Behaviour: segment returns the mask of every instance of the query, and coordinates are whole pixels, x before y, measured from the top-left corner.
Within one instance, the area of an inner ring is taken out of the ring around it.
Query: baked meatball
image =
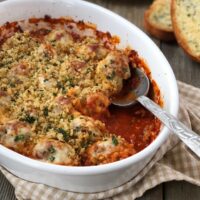
[[[85,157],[84,161],[85,165],[96,165],[109,163],[117,161],[128,157],[136,153],[136,152],[133,147],[133,145],[128,143],[128,142],[121,138],[122,137],[111,135],[113,136],[107,137],[106,137],[90,146],[89,146],[87,150],[86,149]]]
[[[57,140],[44,138],[42,138],[38,140],[37,143],[33,149],[33,153],[32,154],[34,158],[45,162],[62,165],[66,165],[75,166],[79,164],[79,160],[75,152],[74,148],[70,145]]]
[[[28,141],[30,137],[31,133],[31,129],[29,125],[27,123],[19,121],[10,121],[5,124],[0,126],[0,143],[4,144],[7,147],[22,153],[26,154],[25,145]]]

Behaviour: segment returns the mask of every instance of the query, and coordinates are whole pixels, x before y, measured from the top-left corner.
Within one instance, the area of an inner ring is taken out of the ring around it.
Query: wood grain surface
[[[182,49],[176,43],[168,43],[162,42],[156,39],[152,38],[157,45],[165,55],[171,65],[173,69],[177,79],[200,88],[200,64],[196,63],[186,56]],[[200,200],[200,188],[198,187],[182,181],[177,182],[173,181],[173,182],[164,183],[146,192],[142,197],[136,200]],[[124,17],[136,25],[143,30],[143,15],[146,8],[150,5],[151,1],[149,0],[90,0],[88,1],[93,2],[109,9],[115,12]],[[12,186],[8,182],[0,172],[0,200],[11,200],[15,199],[14,194],[14,190]]]

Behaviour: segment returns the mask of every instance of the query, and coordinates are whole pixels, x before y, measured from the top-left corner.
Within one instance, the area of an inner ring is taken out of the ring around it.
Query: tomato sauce
[[[103,117],[101,120],[105,123],[108,130],[110,132],[121,136],[134,145],[135,150],[138,152],[140,151],[150,144],[156,137],[160,129],[161,124],[159,120],[155,118],[152,114],[140,105],[139,104],[134,106],[130,108],[121,108],[114,106],[110,106],[109,110],[111,115],[107,117]]]
[[[132,106],[127,108],[119,107],[112,105],[109,108],[109,115],[101,116],[100,120],[105,123],[106,127],[110,133],[113,133],[121,136],[134,145],[134,149],[138,152],[148,146],[157,136],[160,130],[161,122],[152,114],[148,110],[138,103],[137,103]],[[150,80],[150,89],[148,95],[149,98],[153,100],[161,106],[163,105],[161,96],[160,91],[155,81],[151,79],[151,74],[148,68],[145,64],[143,60],[137,58],[137,66],[141,67],[146,73]],[[134,78],[134,74],[132,72],[131,79],[124,84],[125,88],[122,89],[122,95],[124,95],[128,89],[129,92],[131,86],[132,89],[138,86],[138,80]],[[135,57],[134,62],[135,64]]]
[[[128,108],[122,108],[111,105],[108,109],[110,115],[96,117],[92,116],[98,119],[105,123],[106,127],[110,133],[113,133],[121,136],[134,145],[134,149],[138,152],[140,151],[150,144],[157,136],[160,130],[161,122],[155,117],[139,103]],[[143,69],[146,73],[150,80],[151,84],[150,90],[148,96],[157,103],[162,106],[163,104],[159,88],[155,82],[151,77],[151,72],[142,59],[138,55],[136,51],[127,49],[129,53],[130,65],[133,67],[138,67]],[[15,22],[11,23],[8,23],[0,28],[0,45],[9,37],[17,31],[21,31],[21,27]],[[45,18],[37,19],[35,18],[29,19],[29,22],[37,25],[41,21],[49,22],[49,23],[53,28],[57,23],[66,24],[74,21],[71,19],[52,19],[48,16],[45,16]],[[98,31],[97,32],[96,27],[90,24],[87,25],[79,21],[78,26],[81,28],[90,28],[96,30],[96,33],[99,38],[106,38],[116,44],[120,42],[118,37],[111,37],[110,33],[105,33]],[[35,36],[41,37],[47,34],[48,30],[44,29],[40,29],[31,33]],[[7,30],[7,35],[3,35],[3,30]],[[133,79],[133,84],[138,84],[137,80]]]

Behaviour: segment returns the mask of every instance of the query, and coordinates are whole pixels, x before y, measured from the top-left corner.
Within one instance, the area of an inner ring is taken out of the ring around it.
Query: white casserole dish
[[[152,73],[152,77],[158,84],[164,99],[164,108],[172,114],[176,116],[178,111],[178,91],[175,77],[169,64],[161,52],[153,42],[144,33],[131,23],[119,16],[105,9],[93,4],[79,0],[11,0],[0,3],[0,25],[8,21],[13,21],[30,18],[31,17],[42,17],[47,14],[53,17],[70,16],[76,20],[82,20],[89,21],[97,25],[98,30],[108,31],[112,34],[117,35],[121,38],[121,48],[129,45],[134,48],[147,63]],[[78,192],[95,192],[102,191],[119,186],[133,177],[148,163],[155,153],[158,148],[165,142],[169,134],[168,128],[164,127],[159,134],[155,141],[142,151],[126,159],[113,163],[99,166],[81,167],[75,167],[61,166],[44,163],[25,157],[0,145],[0,164],[14,174],[24,179],[34,182],[42,183],[47,185],[66,190]]]

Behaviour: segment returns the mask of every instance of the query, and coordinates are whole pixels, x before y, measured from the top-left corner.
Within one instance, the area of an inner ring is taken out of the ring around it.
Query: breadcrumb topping
[[[98,120],[94,120],[94,116],[107,112],[111,97],[120,91],[123,85],[123,80],[130,78],[129,61],[127,50],[120,50],[116,48],[115,39],[108,34],[99,32],[91,28],[83,28],[83,23],[73,23],[69,21],[63,24],[62,20],[52,26],[44,20],[39,20],[35,19],[34,23],[30,21],[22,21],[12,26],[7,24],[0,29],[1,40],[0,59],[0,113],[3,117],[0,118],[0,143],[20,153],[45,162],[64,165],[96,165],[116,161],[129,156],[135,153],[133,146],[118,136],[114,136],[106,130],[105,124]],[[100,159],[95,159],[99,162],[82,161],[85,156],[89,159],[91,152],[95,145],[106,144],[105,141],[113,144],[118,150],[126,152],[125,154],[121,153],[113,158],[111,155],[114,151],[110,152],[108,157],[104,160]]]

